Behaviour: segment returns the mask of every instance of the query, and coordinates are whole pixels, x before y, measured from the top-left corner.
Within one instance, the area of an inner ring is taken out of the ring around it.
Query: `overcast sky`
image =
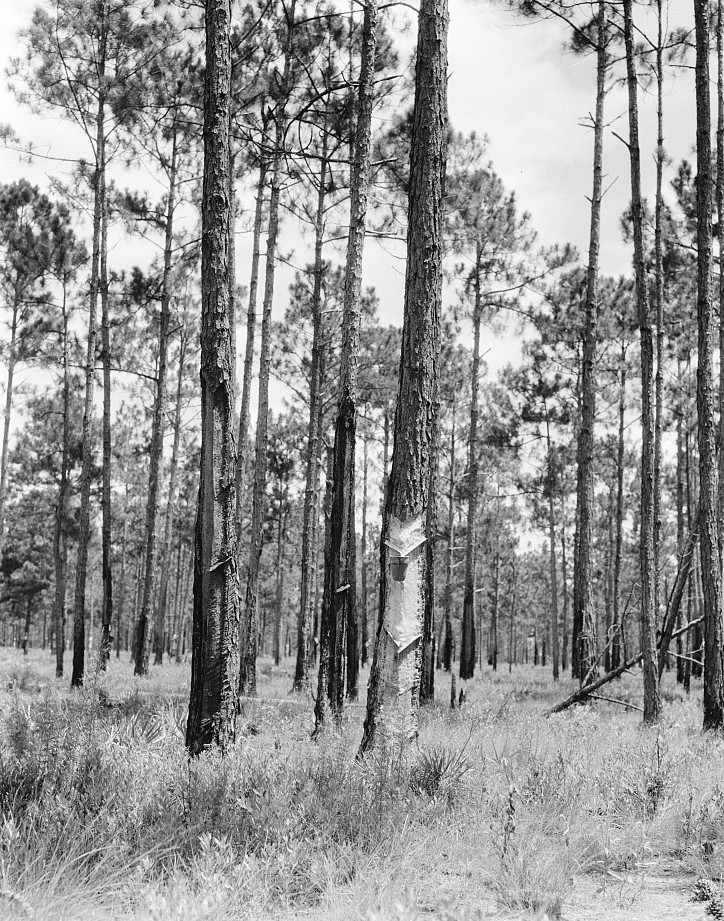
[[[542,243],[571,242],[580,249],[585,264],[587,248],[593,135],[591,129],[580,124],[594,108],[595,76],[593,58],[578,58],[563,49],[569,36],[561,22],[524,22],[511,13],[486,1],[451,0],[449,108],[451,123],[458,130],[488,135],[490,157],[509,189],[515,190],[521,208],[529,211]],[[628,135],[623,89],[613,89],[607,100],[607,120],[610,124],[605,143],[606,194],[603,206],[602,272],[614,274],[629,271],[630,252],[622,242],[618,222],[630,196],[627,149],[611,132]],[[10,123],[17,133],[51,156],[70,158],[89,154],[77,132],[51,118],[39,118],[16,103],[3,76],[0,86],[0,122]],[[401,323],[405,254],[397,247],[368,241],[365,259],[365,284],[375,284],[381,297],[381,321]],[[695,115],[691,72],[681,69],[675,80],[668,75],[665,108],[666,150],[675,162],[692,155]],[[0,62],[6,67],[11,57],[21,52],[17,33],[29,20],[35,0],[0,0],[4,23],[0,33]],[[655,100],[640,93],[642,116],[641,144],[645,195],[654,196]],[[45,160],[28,167],[11,151],[0,149],[0,172],[6,182],[23,174],[43,185],[59,165]],[[487,341],[488,359],[494,369],[517,355],[516,337],[508,335],[497,342]],[[282,246],[294,250],[294,262],[301,265],[308,259],[303,243],[288,223]],[[282,315],[292,270],[283,268],[276,286],[275,316]],[[237,248],[239,280],[244,282],[248,270],[250,235],[240,235]],[[127,268],[138,254],[130,244],[117,244],[113,258]],[[689,4],[683,4],[671,15],[672,25],[692,25]],[[151,179],[146,180],[149,190],[156,192]],[[404,41],[409,49],[413,36]]]

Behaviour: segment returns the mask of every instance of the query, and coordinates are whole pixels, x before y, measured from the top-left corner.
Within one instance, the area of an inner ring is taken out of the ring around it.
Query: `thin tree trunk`
[[[624,444],[625,424],[626,380],[627,373],[625,348],[622,347],[619,394],[619,418],[617,452],[617,483],[616,506],[615,545],[613,581],[613,618],[617,631],[612,643],[611,653],[612,667],[616,668],[620,662],[623,633],[622,613],[620,607],[621,592],[620,588],[623,551],[624,482],[625,442]]]
[[[663,419],[664,337],[664,279],[663,256],[663,170],[665,157],[663,131],[663,0],[657,0],[657,37],[656,60],[657,106],[656,192],[654,252],[655,274],[656,335],[655,416],[653,474],[653,515],[654,615],[657,623],[660,615],[661,605],[660,589],[661,521],[661,470]]]
[[[596,644],[594,616],[592,555],[593,469],[596,388],[596,368],[601,201],[603,192],[603,145],[605,85],[607,73],[606,34],[606,9],[604,0],[599,0],[597,31],[597,84],[594,135],[593,184],[591,210],[581,385],[581,421],[578,443],[576,552],[574,562],[573,647],[573,672],[582,681],[595,666]]]
[[[163,625],[167,622],[168,590],[171,565],[173,535],[175,522],[176,498],[178,467],[178,461],[182,415],[183,378],[187,344],[187,333],[185,327],[181,332],[181,337],[179,347],[179,364],[177,380],[174,420],[172,453],[169,466],[169,473],[168,492],[165,517],[163,549],[163,559],[161,572],[157,618],[158,624]]]
[[[452,416],[451,427],[450,456],[450,471],[448,487],[448,540],[446,566],[445,602],[444,623],[444,641],[442,663],[445,671],[451,671],[454,654],[454,638],[452,622],[453,594],[454,545],[455,535],[455,477],[456,473],[455,456],[456,412],[456,401],[453,397],[451,409]]]
[[[641,193],[640,154],[638,131],[637,79],[634,54],[634,31],[632,13],[632,0],[624,0],[624,33],[626,49],[629,121],[629,148],[631,171],[632,215],[636,296],[640,333],[642,396],[641,525],[640,568],[641,590],[641,633],[644,680],[644,723],[654,723],[661,717],[661,696],[659,684],[656,645],[656,596],[654,483],[655,449],[654,420],[654,353],[652,313],[649,298],[643,235],[644,214]]]
[[[116,618],[116,627],[115,646],[116,658],[120,658],[121,636],[123,617],[125,607],[127,572],[128,516],[129,518],[128,499],[128,483],[126,483],[126,490],[124,514],[121,548],[121,559],[119,585],[118,600],[115,610]]]
[[[247,313],[246,338],[238,438],[238,455],[236,493],[236,511],[237,545],[241,552],[241,539],[242,517],[245,487],[251,391],[256,327],[256,314],[258,294],[259,267],[261,251],[261,239],[267,167],[266,161],[262,159],[260,163],[256,198],[252,248],[251,272]]]
[[[239,593],[236,546],[235,501],[236,466],[233,339],[229,306],[230,218],[230,170],[231,0],[206,0],[206,63],[204,113],[204,180],[202,202],[201,445],[201,463],[194,560],[194,598],[191,690],[185,743],[192,757],[214,744],[223,751],[235,742],[236,726],[238,665]]]
[[[471,395],[468,454],[468,502],[465,571],[461,648],[460,653],[460,679],[471,679],[474,675],[476,655],[475,650],[476,644],[474,611],[475,573],[475,534],[478,498],[478,466],[477,437],[480,364],[480,339],[481,311],[480,274],[478,269],[475,281],[475,299],[473,315],[474,340],[471,373]],[[480,261],[480,248],[478,245],[477,262],[478,268]]]
[[[551,619],[553,670],[554,681],[559,679],[559,646],[558,623],[558,601],[555,517],[554,497],[555,475],[553,465],[551,441],[547,410],[546,411],[546,432],[548,467],[548,495],[549,517],[549,548],[551,592]]]
[[[153,414],[145,527],[145,565],[142,604],[138,627],[137,647],[139,651],[135,665],[135,674],[140,676],[147,675],[150,649],[149,625],[153,610],[153,588],[156,565],[158,502],[159,485],[162,474],[164,430],[164,407],[166,399],[166,384],[168,364],[168,349],[171,312],[171,275],[173,264],[173,228],[176,192],[177,162],[177,143],[174,131],[169,174],[169,185],[165,221],[164,261],[159,332],[158,372]],[[154,626],[153,644],[156,664],[161,664],[163,655],[163,623],[159,604]]]
[[[5,505],[8,475],[8,463],[10,424],[12,408],[14,380],[14,374],[17,357],[17,329],[20,304],[17,292],[13,304],[10,341],[9,346],[5,409],[2,446],[0,458],[0,559],[2,554],[5,523]]]
[[[314,278],[311,304],[313,329],[309,391],[310,395],[307,445],[306,450],[306,471],[300,567],[301,571],[300,606],[298,619],[297,652],[293,690],[300,691],[308,684],[310,660],[309,638],[315,600],[313,591],[315,558],[314,551],[315,522],[318,517],[319,472],[317,459],[321,434],[319,419],[322,409],[322,357],[323,347],[322,307],[323,253],[325,205],[328,163],[326,150],[328,137],[325,126],[323,133],[323,146],[320,168],[315,230]]]
[[[363,667],[367,664],[369,651],[369,641],[368,580],[367,545],[368,482],[368,437],[366,429],[363,440],[363,487],[362,510],[361,555],[361,580],[360,603],[361,610],[360,614],[361,626],[361,662]]]
[[[99,76],[101,89],[99,95],[96,122],[96,162],[93,181],[94,206],[87,348],[85,375],[85,393],[82,429],[82,463],[80,481],[80,511],[77,546],[74,610],[72,687],[79,687],[83,685],[85,666],[85,600],[88,556],[90,540],[90,499],[93,458],[93,431],[95,372],[97,332],[97,309],[99,288],[102,217],[106,207],[105,170],[105,93],[104,88],[105,74],[106,2],[100,4],[101,21],[99,27],[102,37],[100,44]]]
[[[281,628],[283,612],[284,582],[284,556],[285,522],[286,513],[284,506],[286,499],[286,491],[280,501],[277,542],[275,609],[274,635],[273,640],[275,665],[279,667],[281,660]]]
[[[101,667],[104,671],[110,658],[113,608],[112,537],[111,481],[112,448],[111,439],[111,367],[110,344],[109,289],[107,263],[108,241],[108,201],[104,201],[101,228],[100,282],[103,383],[102,456],[102,608],[99,658]]]
[[[256,694],[256,665],[258,641],[258,587],[265,500],[268,430],[271,322],[279,225],[279,206],[282,177],[283,146],[286,128],[286,107],[293,52],[293,41],[296,0],[291,0],[286,16],[287,26],[284,59],[284,69],[280,87],[280,101],[276,117],[276,128],[269,211],[269,224],[266,251],[265,280],[261,335],[258,406],[256,427],[254,481],[248,563],[246,577],[245,601],[239,681],[239,692],[251,696]]]
[[[566,550],[567,546],[565,520],[565,502],[562,496],[561,537],[562,563],[563,591],[563,614],[562,631],[563,635],[562,654],[562,670],[565,672],[568,666],[568,647],[569,601],[568,578],[568,558]]]
[[[715,395],[713,383],[713,364],[715,317],[712,304],[712,197],[711,126],[709,77],[709,4],[703,0],[694,0],[696,48],[697,182],[697,285],[698,345],[697,390],[701,525],[701,565],[703,588],[704,626],[704,711],[703,724],[705,729],[720,729],[724,723],[724,653],[722,642],[721,574],[718,536],[719,532],[717,513],[718,493],[715,410]]]
[[[414,736],[417,730],[422,644],[425,608],[425,566],[427,556],[418,544],[426,532],[428,504],[436,499],[429,495],[430,465],[433,461],[437,404],[437,368],[439,359],[442,288],[443,207],[447,124],[447,39],[448,13],[445,0],[421,0],[417,49],[407,246],[407,264],[399,387],[395,419],[395,440],[392,468],[387,494],[380,557],[381,606],[361,752],[369,751],[380,740]]]
[[[62,677],[64,672],[64,661],[67,581],[67,547],[66,516],[69,482],[70,416],[69,346],[68,339],[67,283],[64,279],[62,298],[62,347],[63,387],[62,410],[63,414],[62,431],[62,448],[59,493],[56,507],[53,548],[55,580],[54,603],[54,621],[56,668],[56,677]]]
[[[319,684],[315,712],[315,722],[317,729],[324,722],[326,701],[336,718],[341,714],[344,689],[342,679],[345,630],[350,626],[355,607],[353,567],[355,534],[355,461],[357,402],[362,271],[370,165],[372,112],[374,99],[374,74],[377,34],[377,0],[367,0],[364,11],[361,69],[358,92],[355,138],[350,197],[350,222],[346,258],[342,332],[341,377],[334,443],[332,518],[329,554],[326,559],[322,614],[323,625],[329,622],[330,645],[328,669],[319,671],[320,679],[326,675],[327,685]]]

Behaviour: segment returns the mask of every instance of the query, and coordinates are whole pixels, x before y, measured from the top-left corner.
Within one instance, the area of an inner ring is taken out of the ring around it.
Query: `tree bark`
[[[55,579],[54,602],[54,621],[56,668],[56,677],[62,677],[64,672],[65,627],[66,619],[67,567],[67,543],[66,514],[69,484],[70,416],[70,392],[67,293],[67,283],[64,279],[62,297],[62,365],[63,369],[62,426],[62,446],[60,480],[54,527],[53,550]]]
[[[292,59],[296,0],[291,0],[286,16],[287,28],[279,107],[275,117],[276,123],[270,199],[261,336],[258,405],[256,429],[254,481],[248,563],[246,577],[245,606],[239,680],[239,692],[252,697],[256,694],[256,665],[258,641],[258,586],[262,539],[266,481],[268,430],[271,324],[279,224],[279,206],[282,177],[283,148],[286,128],[286,110]]]
[[[187,333],[184,327],[181,332],[181,336],[179,348],[179,364],[177,380],[174,420],[172,452],[169,467],[168,493],[165,516],[163,551],[163,558],[160,581],[157,617],[157,623],[161,625],[166,624],[168,601],[168,588],[171,566],[173,534],[175,522],[177,477],[181,426],[183,387],[183,378],[187,344]]]
[[[704,709],[703,724],[705,729],[720,729],[724,723],[724,652],[722,644],[721,570],[719,548],[719,531],[717,514],[718,490],[713,362],[715,319],[712,302],[712,199],[711,124],[709,77],[709,4],[703,0],[694,0],[696,44],[696,64],[695,68],[697,135],[697,287],[698,345],[697,389],[701,527],[701,566],[703,587],[704,627]]]
[[[655,274],[656,336],[655,415],[653,474],[653,522],[654,616],[657,621],[661,607],[660,590],[661,518],[661,467],[663,424],[664,337],[664,295],[663,238],[663,169],[665,160],[663,130],[663,0],[657,0],[657,36],[656,59],[657,113],[656,190],[654,252]]]
[[[600,225],[603,171],[603,145],[605,84],[607,73],[606,32],[606,10],[604,0],[599,0],[597,31],[597,84],[594,135],[593,182],[591,210],[581,385],[581,421],[578,442],[576,551],[574,561],[573,648],[573,670],[581,682],[594,666],[596,655],[595,620],[594,613],[592,555],[593,464],[596,386],[596,365],[598,310],[598,283],[600,240]]]
[[[425,603],[425,564],[427,557],[417,542],[425,533],[428,504],[435,499],[428,494],[438,406],[437,378],[441,331],[443,208],[447,130],[447,38],[448,16],[446,0],[421,0],[419,15],[408,218],[407,259],[402,346],[392,469],[388,486],[381,546],[381,606],[361,752],[370,751],[380,740],[415,736],[417,731],[421,658]],[[386,543],[397,540],[397,552]]]
[[[77,548],[74,609],[72,687],[79,687],[83,685],[85,666],[85,597],[90,536],[90,493],[91,489],[96,346],[97,338],[97,310],[99,287],[102,214],[105,210],[105,92],[104,88],[106,56],[105,34],[107,29],[106,18],[106,5],[104,1],[100,6],[102,40],[100,44],[99,74],[100,88],[96,120],[96,161],[93,181],[94,207],[87,347],[85,374],[85,392],[82,431],[82,463],[80,479],[80,511]]]
[[[613,578],[613,618],[617,631],[612,643],[611,652],[612,668],[617,667],[620,662],[623,631],[622,615],[620,607],[621,590],[620,589],[623,551],[624,484],[625,445],[624,440],[625,426],[626,378],[627,377],[625,348],[622,348],[619,393],[619,418],[617,452],[617,482],[614,565]]]
[[[238,550],[241,551],[241,533],[246,471],[251,392],[256,326],[256,314],[258,294],[259,267],[261,251],[261,239],[267,167],[266,160],[262,159],[260,163],[256,197],[253,233],[251,268],[247,314],[246,335],[238,440],[238,455],[236,493],[236,521]]]
[[[640,574],[641,586],[641,634],[644,680],[644,723],[657,722],[661,715],[661,702],[656,647],[656,580],[654,475],[655,461],[654,405],[654,369],[653,320],[649,297],[643,235],[644,215],[641,191],[640,154],[638,127],[637,79],[634,52],[634,30],[632,12],[632,0],[624,0],[624,33],[626,52],[629,120],[629,152],[630,156],[635,280],[641,347],[642,412],[641,417],[642,442],[641,477]]]
[[[109,289],[107,262],[108,242],[108,202],[104,200],[101,225],[100,282],[103,385],[102,451],[102,607],[99,658],[101,668],[105,670],[110,657],[113,608],[112,537],[111,478],[112,453],[111,434],[111,365],[110,342]]]
[[[448,486],[448,539],[446,565],[445,603],[444,620],[444,638],[442,658],[442,664],[445,671],[451,671],[454,655],[454,638],[452,622],[453,594],[454,545],[455,535],[455,477],[456,473],[455,464],[456,406],[456,401],[453,397],[451,409],[450,472]]]
[[[549,557],[551,592],[551,625],[553,668],[553,680],[559,680],[559,646],[558,623],[558,595],[555,523],[554,488],[555,478],[552,457],[552,452],[549,421],[546,407],[546,432],[548,467],[548,500],[549,522]]]
[[[201,452],[201,463],[194,560],[194,592],[191,688],[185,745],[193,757],[213,745],[225,750],[235,741],[237,701],[239,606],[235,516],[236,466],[233,341],[229,303],[230,219],[231,215],[230,178],[231,0],[206,0],[206,64],[204,110],[204,181],[202,203]]]
[[[173,253],[173,228],[176,192],[177,158],[177,140],[174,131],[169,176],[169,185],[165,221],[165,237],[159,334],[158,370],[153,413],[145,528],[145,566],[141,612],[138,623],[137,647],[139,651],[135,665],[135,674],[141,676],[147,675],[150,649],[149,624],[152,617],[154,576],[156,571],[157,530],[159,485],[162,474],[164,430],[164,406],[166,399],[166,385],[168,362],[168,348],[171,311],[171,277]],[[154,626],[153,644],[156,664],[161,664],[163,655],[163,622],[160,618],[160,604]]]
[[[355,458],[362,271],[370,166],[372,112],[374,99],[374,74],[377,34],[377,0],[367,0],[364,13],[361,68],[358,92],[354,158],[352,170],[350,197],[350,223],[346,255],[339,399],[335,425],[332,510],[329,554],[326,558],[322,613],[323,630],[330,633],[329,668],[320,670],[314,724],[318,729],[325,720],[325,708],[327,703],[336,719],[341,715],[344,692],[343,683],[345,636],[355,609],[353,564],[355,535]]]
[[[5,505],[7,488],[10,424],[12,409],[15,367],[17,359],[17,332],[20,304],[17,292],[12,307],[11,332],[8,359],[8,365],[2,447],[0,457],[0,561],[2,557],[5,522]]]
[[[322,366],[323,338],[321,294],[323,274],[323,254],[325,202],[327,178],[327,135],[325,126],[323,130],[323,146],[320,166],[318,196],[315,220],[315,248],[313,289],[311,302],[313,330],[309,390],[310,395],[306,463],[305,490],[300,568],[301,572],[300,601],[297,637],[297,654],[293,690],[300,691],[308,684],[310,660],[309,638],[314,606],[314,593],[312,589],[315,563],[314,542],[316,523],[318,517],[319,475],[318,460],[320,432],[319,418],[322,411]]]
[[[369,652],[369,626],[367,540],[368,487],[368,436],[365,430],[363,441],[363,487],[362,510],[361,553],[361,573],[360,610],[361,632],[361,662],[363,667],[367,664]]]
[[[474,615],[475,581],[475,534],[478,499],[478,461],[477,440],[480,355],[481,302],[479,268],[480,256],[479,244],[476,263],[475,298],[473,317],[474,340],[471,373],[471,396],[468,455],[468,501],[465,573],[460,660],[460,678],[465,680],[473,677],[475,668],[476,652],[475,619]]]

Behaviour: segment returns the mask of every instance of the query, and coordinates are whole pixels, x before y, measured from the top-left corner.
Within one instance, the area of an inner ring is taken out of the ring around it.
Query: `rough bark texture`
[[[558,612],[558,591],[555,522],[554,491],[554,472],[552,460],[552,451],[549,425],[546,420],[546,430],[548,470],[549,542],[549,557],[551,592],[551,628],[553,667],[553,680],[559,680],[559,645]]]
[[[111,366],[110,343],[109,288],[107,261],[108,242],[107,237],[108,213],[107,202],[104,201],[101,228],[100,279],[103,386],[102,448],[102,609],[101,622],[100,661],[101,668],[105,669],[110,656],[111,644],[111,630],[113,614],[112,530],[111,483],[112,448],[111,439]]]
[[[454,653],[454,636],[452,624],[453,594],[454,545],[455,533],[455,509],[454,505],[456,468],[455,463],[456,403],[453,398],[451,409],[450,470],[448,486],[448,519],[447,523],[448,535],[446,563],[445,601],[444,618],[444,634],[442,656],[442,665],[445,671],[451,670]]]
[[[67,575],[67,555],[66,510],[68,494],[70,433],[70,394],[67,295],[66,286],[64,282],[62,300],[62,357],[63,375],[62,446],[60,480],[55,519],[53,547],[55,579],[53,619],[55,639],[56,677],[62,677],[64,672]]]
[[[704,729],[718,729],[724,725],[724,667],[722,643],[721,576],[717,518],[718,484],[716,446],[715,399],[713,363],[715,319],[712,303],[712,201],[711,122],[709,76],[709,4],[704,0],[695,0],[696,64],[695,70],[697,133],[697,242],[698,260],[697,283],[698,347],[697,392],[700,487],[701,564],[703,591],[704,643]]]
[[[620,661],[623,632],[622,614],[620,607],[620,590],[623,550],[624,487],[625,441],[624,443],[625,425],[626,378],[626,351],[622,348],[621,364],[619,375],[619,418],[617,452],[617,467],[616,471],[617,481],[616,504],[615,541],[613,572],[613,620],[617,630],[616,634],[612,642],[611,653],[612,668],[617,667]]]
[[[12,410],[14,379],[14,374],[17,357],[17,332],[20,303],[17,295],[12,310],[11,331],[8,354],[8,364],[2,446],[0,457],[0,560],[2,554],[5,519],[5,505],[8,475],[8,463],[10,424]]]
[[[481,317],[480,294],[480,273],[476,271],[473,323],[474,338],[471,374],[471,397],[469,435],[468,476],[467,480],[468,500],[464,593],[460,661],[460,679],[470,679],[474,675],[476,656],[475,618],[474,613],[475,589],[475,534],[478,498],[478,459],[477,440],[480,361],[480,335]]]
[[[238,455],[236,493],[236,520],[238,549],[241,550],[241,535],[249,424],[252,374],[255,342],[259,271],[264,198],[267,167],[266,161],[262,160],[259,169],[259,179],[257,187],[253,233],[251,269],[247,312],[246,337],[238,437]]]
[[[166,623],[168,603],[168,589],[173,549],[172,545],[175,516],[176,495],[181,425],[184,368],[186,357],[187,337],[186,330],[182,328],[179,350],[179,363],[176,392],[172,452],[169,467],[168,493],[165,517],[162,566],[161,571],[157,617],[157,621],[161,624]],[[172,635],[178,633],[176,624]]]
[[[156,388],[153,410],[145,527],[145,568],[141,611],[138,624],[137,647],[139,651],[135,665],[135,675],[147,675],[150,650],[149,626],[152,615],[154,577],[156,569],[158,498],[163,461],[164,421],[164,408],[166,397],[169,334],[171,314],[171,278],[173,247],[173,226],[176,190],[176,164],[177,160],[176,139],[174,134],[169,175],[169,185],[165,221],[165,237],[161,303],[159,326],[159,347]],[[161,664],[163,651],[163,622],[159,617],[160,605],[155,619],[153,643],[156,664]]]
[[[663,170],[665,158],[663,132],[663,61],[664,25],[663,0],[657,0],[657,36],[656,59],[657,114],[656,188],[654,253],[655,275],[656,344],[655,405],[654,455],[653,466],[653,520],[654,586],[655,590],[654,609],[655,616],[658,622],[660,607],[661,490],[661,467],[663,423],[664,341],[664,278],[663,255]]]
[[[234,742],[237,705],[239,609],[235,516],[236,447],[235,443],[234,364],[229,306],[230,214],[230,152],[231,0],[206,0],[206,63],[204,113],[204,178],[202,208],[201,449],[201,465],[195,539],[192,674],[186,744],[192,756],[215,744],[224,750]]]
[[[624,32],[626,52],[629,122],[629,151],[630,159],[635,282],[640,337],[642,410],[641,415],[642,446],[641,465],[640,581],[641,585],[641,637],[644,678],[644,723],[656,722],[661,717],[661,696],[658,677],[658,663],[656,649],[656,581],[654,539],[655,534],[654,481],[654,368],[653,317],[649,298],[643,235],[644,229],[644,214],[641,190],[640,153],[638,130],[637,80],[634,53],[634,29],[632,15],[632,0],[624,0]]]
[[[327,178],[326,131],[323,136],[323,155],[320,163],[319,186],[315,226],[315,244],[314,277],[312,296],[312,348],[309,387],[309,410],[304,503],[300,568],[301,574],[300,601],[297,635],[297,654],[293,689],[299,691],[305,687],[309,679],[310,655],[310,632],[316,595],[312,589],[315,579],[315,535],[319,513],[319,468],[318,463],[319,441],[321,437],[320,416],[323,412],[321,395],[323,338],[321,303],[321,290],[323,270],[322,260],[325,206],[325,189]]]
[[[363,442],[363,486],[362,509],[361,554],[360,619],[361,626],[361,661],[363,667],[367,664],[369,652],[368,574],[367,551],[367,524],[368,502],[368,439],[366,433]]]
[[[96,161],[93,181],[94,207],[86,364],[85,371],[85,392],[82,431],[82,461],[79,490],[80,494],[80,511],[78,532],[73,627],[73,663],[71,687],[79,687],[83,684],[85,665],[85,600],[88,552],[90,537],[90,498],[92,469],[93,429],[97,327],[96,323],[99,287],[102,216],[105,206],[105,93],[101,90],[98,101],[96,124]],[[105,42],[101,41],[99,71],[102,87],[105,73]],[[105,13],[105,4],[101,4],[101,11]]]
[[[381,547],[381,598],[379,624],[368,693],[367,712],[361,749],[362,753],[395,736],[411,738],[417,733],[420,674],[425,597],[425,554],[411,555],[403,583],[394,585],[387,545],[394,519],[409,527],[413,521],[426,521],[437,408],[437,367],[440,349],[444,186],[447,131],[447,38],[448,16],[446,0],[422,0],[419,15],[411,155],[404,321],[392,469],[388,486]],[[404,592],[410,600],[407,612],[400,603]]]
[[[592,192],[581,384],[581,420],[578,441],[577,486],[577,528],[574,561],[573,646],[573,672],[582,681],[595,664],[596,648],[592,561],[593,467],[596,384],[596,362],[598,315],[598,284],[603,166],[604,101],[607,70],[606,37],[606,11],[604,1],[600,0],[599,5],[597,33],[597,84],[594,132],[593,183]]]
[[[320,670],[314,721],[317,728],[324,722],[326,701],[336,717],[340,716],[344,693],[343,683],[345,638],[355,607],[354,589],[355,495],[355,456],[362,271],[370,165],[371,137],[377,28],[377,0],[367,0],[364,16],[361,69],[358,92],[354,160],[352,168],[350,200],[350,223],[346,255],[340,387],[334,439],[332,512],[329,553],[325,561],[325,576],[321,618],[323,633],[330,632],[329,668]],[[326,687],[321,681],[326,676]]]
[[[296,0],[292,0],[286,13],[287,25],[284,71],[281,82],[280,102],[275,115],[276,122],[269,211],[269,224],[266,251],[265,280],[261,334],[258,401],[255,446],[254,479],[248,565],[246,575],[245,601],[239,681],[239,692],[251,696],[256,694],[256,663],[258,648],[258,588],[260,559],[262,547],[266,481],[269,401],[269,381],[271,357],[271,317],[273,301],[279,225],[279,208],[286,123],[286,105],[293,52],[293,41]]]

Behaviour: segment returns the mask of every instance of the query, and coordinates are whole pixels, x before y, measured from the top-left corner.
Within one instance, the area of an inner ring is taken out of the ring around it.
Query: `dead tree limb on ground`
[[[608,672],[593,682],[580,688],[564,701],[547,711],[547,715],[552,715],[568,708],[573,705],[593,696],[597,690],[630,669],[641,661],[644,656],[640,654],[630,658],[615,669]],[[701,622],[703,618],[697,618],[669,635],[669,642],[676,637],[685,633]],[[659,640],[659,646],[661,646],[661,640]]]

